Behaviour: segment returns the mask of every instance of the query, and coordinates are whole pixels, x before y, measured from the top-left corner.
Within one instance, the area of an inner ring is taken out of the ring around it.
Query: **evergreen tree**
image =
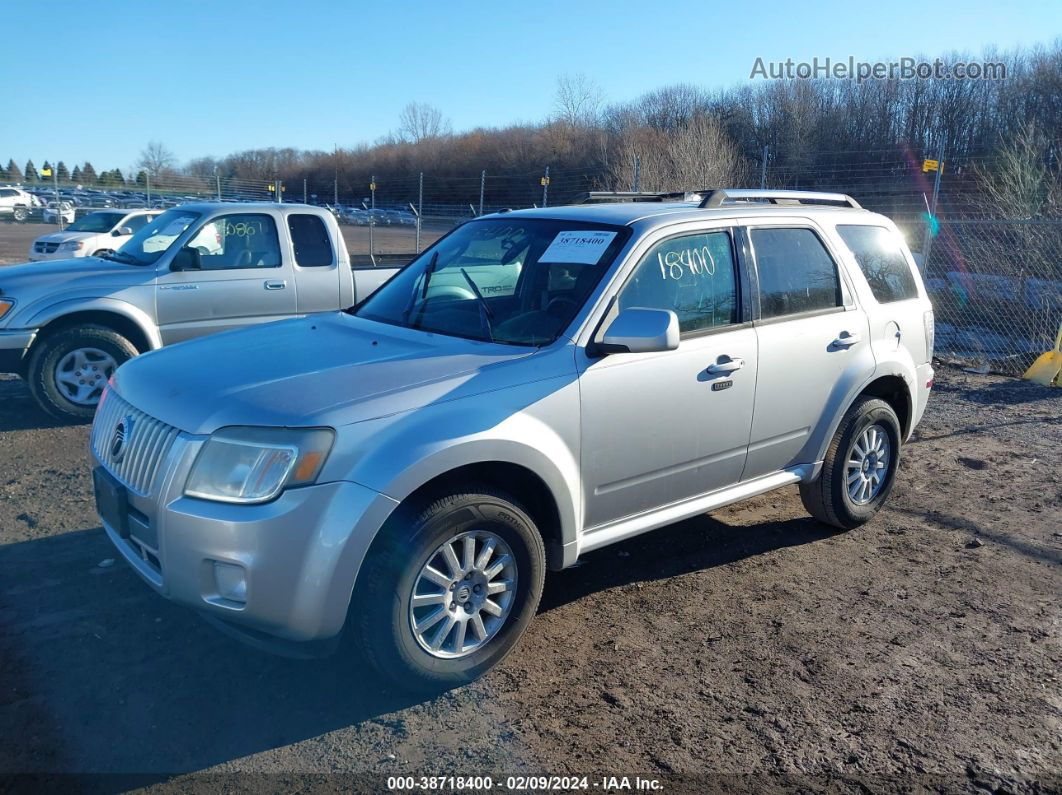
[[[146,187],[147,179],[147,172],[142,169],[137,173],[135,180],[136,185],[140,187]]]
[[[28,160],[24,170],[24,180],[28,183],[36,183],[40,181],[36,168],[31,160]]]
[[[56,170],[58,181],[64,183],[70,181],[71,176],[63,161],[59,161],[56,166]]]
[[[120,169],[116,168],[112,171],[112,184],[119,186],[125,186],[126,181]]]
[[[6,168],[0,167],[0,182],[7,182],[9,179],[8,174]]]
[[[76,165],[71,173],[70,178],[73,183],[78,184],[82,181],[82,176],[80,166]]]
[[[81,170],[81,177],[83,182],[87,184],[94,184],[97,180],[97,175],[95,170],[90,162],[86,161]]]
[[[13,182],[21,182],[24,176],[13,159],[10,159],[6,169],[7,179]]]

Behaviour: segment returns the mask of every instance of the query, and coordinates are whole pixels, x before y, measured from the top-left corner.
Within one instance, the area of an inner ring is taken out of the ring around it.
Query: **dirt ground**
[[[38,237],[58,230],[57,226],[49,224],[0,222],[0,266],[26,262],[30,245]],[[386,226],[373,228],[373,250],[376,254],[389,255],[412,254],[416,247],[416,231],[414,227],[397,227]],[[362,261],[369,253],[369,227],[342,225],[341,229],[351,256],[357,260],[356,264],[368,264]],[[423,224],[421,242],[424,248],[454,226],[449,222],[428,220]]]
[[[95,520],[86,450],[88,426],[57,426],[37,413],[21,381],[0,380],[0,773],[104,773],[118,776],[89,779],[104,789],[352,789],[385,791],[388,775],[490,775],[503,792],[506,775],[588,775],[590,790],[608,774],[656,779],[666,791],[1060,791],[1062,764],[1062,608],[1062,393],[1021,382],[942,368],[925,419],[905,451],[900,479],[888,507],[865,528],[836,535],[803,514],[795,489],[777,492],[589,554],[578,567],[548,576],[540,613],[514,654],[475,685],[424,702],[396,690],[370,674],[358,658],[288,661],[246,648],[151,592],[118,557]]]

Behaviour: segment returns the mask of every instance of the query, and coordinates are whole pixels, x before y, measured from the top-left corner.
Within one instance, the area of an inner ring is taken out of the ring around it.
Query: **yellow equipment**
[[[1024,374],[1022,378],[1047,386],[1058,386],[1060,372],[1062,372],[1062,327],[1061,325],[1056,339],[1054,349],[1040,355]]]

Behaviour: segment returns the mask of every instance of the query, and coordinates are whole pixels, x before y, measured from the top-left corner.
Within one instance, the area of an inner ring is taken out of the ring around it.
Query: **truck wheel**
[[[13,211],[13,220],[17,222],[21,223],[26,221],[28,217],[28,210],[24,207],[15,207]]]
[[[436,692],[469,683],[495,665],[511,651],[535,613],[542,592],[545,570],[545,553],[542,538],[529,516],[512,497],[490,487],[475,486],[410,510],[399,510],[383,529],[364,562],[351,603],[347,636],[375,667],[407,690]]]
[[[886,501],[893,487],[900,457],[901,435],[900,423],[895,412],[889,404],[877,398],[864,398],[857,401],[846,413],[827,450],[820,478],[813,483],[800,483],[800,493],[805,508],[816,519],[844,530],[852,529],[870,520]]]
[[[30,358],[28,373],[30,390],[40,406],[54,417],[66,420],[80,420],[91,419],[108,380],[120,364],[137,355],[138,351],[131,342],[113,330],[102,326],[86,325],[60,331],[36,344]]]

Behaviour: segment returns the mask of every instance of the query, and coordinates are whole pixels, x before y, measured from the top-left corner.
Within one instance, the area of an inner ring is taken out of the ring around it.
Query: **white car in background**
[[[54,201],[49,201],[43,212],[43,221],[46,223],[57,223],[60,216],[64,223],[73,224],[75,217],[75,209],[73,203],[66,201]]]
[[[39,201],[31,194],[19,188],[4,185],[0,190],[0,216],[11,216],[15,221],[22,222],[27,220],[32,209],[39,205]]]
[[[73,223],[64,231],[47,234],[36,239],[30,246],[29,257],[30,262],[90,256],[100,256],[115,251],[135,233],[160,214],[162,211],[133,210],[103,210],[90,213]]]

